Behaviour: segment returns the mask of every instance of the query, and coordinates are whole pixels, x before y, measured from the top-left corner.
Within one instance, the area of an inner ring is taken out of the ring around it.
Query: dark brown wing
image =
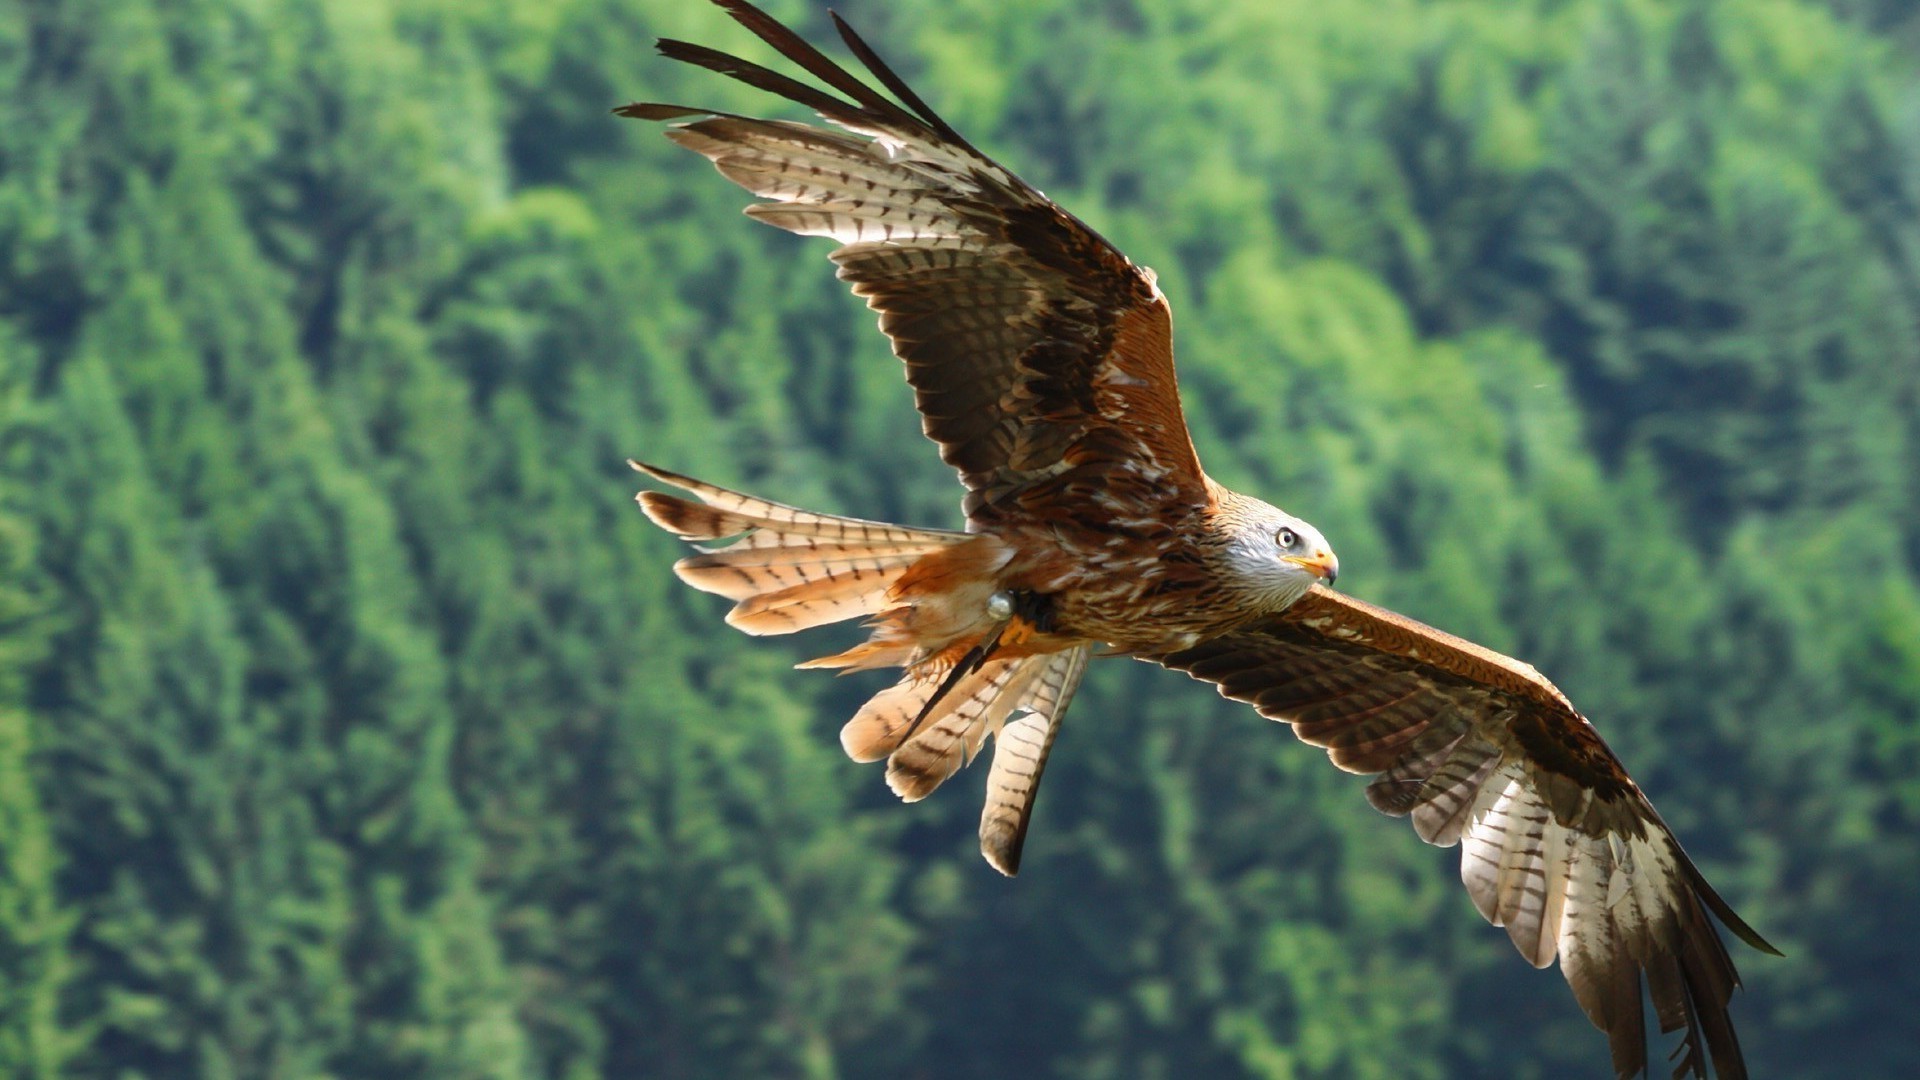
[[[1738,975],[1706,912],[1756,948],[1776,952],[1711,889],[1616,757],[1555,687],[1529,666],[1372,605],[1317,587],[1285,612],[1193,648],[1152,659],[1217,686],[1224,696],[1253,704],[1262,715],[1291,724],[1301,740],[1326,748],[1335,764],[1348,771],[1380,775],[1366,790],[1372,804],[1389,814],[1409,816],[1422,839],[1439,846],[1462,845],[1462,879],[1483,916],[1506,929],[1521,953],[1540,968],[1559,956],[1563,972],[1587,1015],[1608,1037],[1616,1070],[1624,1077],[1648,1068],[1640,985],[1644,972],[1663,1032],[1687,1031],[1676,1074],[1707,1075],[1708,1059],[1723,1078],[1747,1075],[1727,1008]]]
[[[634,104],[615,111],[642,119],[708,118],[671,127],[669,137],[713,160],[723,175],[768,201],[748,208],[750,215],[798,234],[833,236],[840,276],[880,314],[880,325],[906,366],[926,432],[968,487],[967,514],[976,521],[1038,482],[1056,480],[1055,491],[1100,490],[1117,469],[1164,497],[1199,505],[1209,497],[1179,406],[1171,350],[1170,312],[1153,279],[1081,222],[978,151],[936,116],[836,15],[841,37],[874,77],[906,105],[890,100],[744,0],[715,0],[737,20],[845,99],[712,49],[671,40],[659,43],[664,55],[708,68],[810,107],[841,130],[657,104]]]

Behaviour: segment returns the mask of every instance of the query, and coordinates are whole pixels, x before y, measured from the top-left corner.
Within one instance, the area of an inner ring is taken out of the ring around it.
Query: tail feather
[[[988,662],[964,678],[920,722],[917,730],[890,755],[886,782],[904,801],[913,802],[925,797],[975,756],[987,736],[997,730],[1018,704],[1044,665],[1043,657]],[[929,696],[940,680],[926,679]]]
[[[860,643],[842,652],[801,662],[794,666],[799,669],[841,669],[842,673],[888,667],[909,667],[924,654],[922,649],[909,643],[884,638]]]
[[[737,601],[726,621],[745,632],[758,635],[789,633],[878,612],[889,606],[891,586],[924,555],[969,539],[967,533],[920,529],[809,512],[732,491],[632,461],[633,468],[694,494],[699,501],[649,490],[638,495],[641,507],[656,524],[687,541],[727,541],[677,563],[674,570],[688,585]]]
[[[982,854],[995,869],[1010,877],[1018,872],[1036,793],[1060,722],[1086,669],[1091,647],[1083,646],[1046,657],[1046,664],[1020,704],[1024,714],[1006,723],[998,733],[979,830]]]
[[[844,750],[853,761],[864,763],[885,759],[898,748],[938,684],[938,680],[909,674],[894,685],[874,695],[842,728],[840,738]]]
[[[751,635],[785,634],[872,614],[886,607],[894,575],[860,570],[835,572],[809,567],[812,577],[793,585],[741,599],[726,616],[727,623]]]
[[[984,607],[991,573],[1004,563],[1008,550],[969,533],[915,528],[815,513],[749,496],[633,461],[633,468],[693,496],[641,492],[638,503],[655,524],[698,547],[701,553],[678,561],[674,571],[690,586],[736,601],[726,621],[750,634],[783,634],[855,617],[882,614],[870,639],[844,652],[800,665],[849,669],[896,666],[909,669],[898,683],[871,698],[841,730],[842,746],[855,762],[888,759],[887,784],[906,802],[924,798],[977,755],[990,735],[997,739],[980,826],[981,852],[995,868],[1010,876],[1017,872],[1038,784],[1061,719],[1089,661],[1089,645],[1058,652],[994,658],[994,648],[1026,641],[1026,635],[1001,636],[1005,623],[982,641],[958,636],[966,625],[951,618]],[[954,662],[971,640],[974,652]]]
[[[875,580],[892,581],[930,548],[918,546],[887,549],[871,547],[816,546],[782,549],[770,553],[749,550],[708,553],[680,560],[673,569],[680,578],[692,587],[735,600],[743,600],[829,581],[870,582]],[[765,554],[777,554],[777,561],[763,562]]]
[[[755,519],[725,512],[700,503],[653,491],[642,491],[637,497],[639,504],[650,520],[660,527],[686,541],[712,540],[752,532],[759,524]]]
[[[820,542],[810,544],[708,552],[685,558],[679,564],[685,574],[699,574],[704,571],[715,571],[714,577],[739,576],[736,571],[818,564],[829,565],[836,571],[860,568],[878,570],[891,569],[890,564],[904,557],[908,551],[921,547],[936,550],[944,544],[906,545],[895,544],[835,543],[830,545],[831,551],[824,554]]]
[[[688,540],[711,540],[751,533],[746,539],[759,539],[754,547],[790,547],[794,538],[828,539],[849,543],[890,544],[939,542],[946,545],[967,540],[969,534],[951,530],[925,529],[807,511],[736,492],[629,459],[631,468],[697,496],[699,503],[656,492],[641,492],[639,503],[656,524]]]

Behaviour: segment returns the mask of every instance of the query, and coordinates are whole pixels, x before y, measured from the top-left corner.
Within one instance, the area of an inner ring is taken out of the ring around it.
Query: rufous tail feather
[[[742,631],[756,635],[784,634],[880,612],[889,606],[894,582],[925,555],[969,539],[967,533],[922,529],[815,513],[741,494],[631,460],[632,467],[662,482],[691,493],[696,500],[649,490],[638,494],[640,508],[659,526],[700,548],[701,553],[676,562],[675,573],[690,586],[737,601],[725,620]],[[698,542],[721,540],[726,543],[702,547]]]
[[[957,547],[981,538],[961,532],[915,528],[810,512],[750,496],[632,461],[632,467],[694,498],[651,491],[639,493],[638,503],[653,522],[701,550],[675,564],[675,571],[688,585],[736,601],[726,621],[750,634],[783,634],[861,616],[882,615],[873,638],[841,653],[799,665],[855,669],[884,666],[908,667],[899,682],[871,698],[841,730],[842,746],[854,761],[888,760],[888,785],[905,801],[921,800],[977,755],[989,736],[998,737],[980,826],[981,852],[995,868],[1010,876],[1017,872],[1039,780],[1058,726],[1090,658],[1089,645],[1045,654],[995,658],[996,644],[1024,641],[1034,628],[1017,619],[971,645],[955,644],[953,654],[923,649],[898,632],[901,585],[917,582],[935,592],[965,579],[970,560],[992,559],[994,550]]]
[[[928,705],[945,681],[938,675],[910,672],[898,683],[874,696],[842,729],[842,746],[856,762],[889,758],[887,781],[904,801],[921,800],[977,755],[989,734],[997,739],[980,826],[981,852],[995,868],[1010,876],[1016,874],[1041,775],[1058,726],[1090,659],[1089,645],[1062,652],[986,662],[962,677],[929,711]]]
[[[1091,654],[1089,645],[1035,659],[1045,663],[1027,690],[1018,710],[1022,713],[1005,723],[996,735],[994,755],[987,780],[987,793],[978,830],[982,854],[993,867],[1009,877],[1017,874],[1039,784],[1061,720],[1083,676]]]

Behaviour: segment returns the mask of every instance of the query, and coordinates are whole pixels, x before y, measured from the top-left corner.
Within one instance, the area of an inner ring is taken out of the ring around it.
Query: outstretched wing
[[[652,121],[707,117],[671,127],[668,137],[711,159],[725,177],[769,201],[748,207],[749,215],[795,233],[834,237],[839,275],[880,314],[880,326],[903,362],[928,434],[968,487],[967,514],[974,521],[1013,511],[1013,497],[1045,484],[1056,499],[1123,488],[1198,505],[1209,497],[1179,406],[1172,358],[1170,312],[1149,271],[1136,266],[1098,234],[974,148],[928,108],[836,15],[834,20],[849,49],[900,103],[889,99],[744,0],[714,0],[742,24],[844,98],[719,51],[673,40],[659,42],[663,55],[716,71],[811,108],[839,129],[662,104],[634,104],[615,112]]]
[[[1371,803],[1391,815],[1409,815],[1423,841],[1462,848],[1461,878],[1484,917],[1507,931],[1520,952],[1539,968],[1559,957],[1563,973],[1588,1017],[1607,1034],[1618,1075],[1631,1076],[1648,1068],[1640,985],[1644,973],[1663,1032],[1686,1031],[1676,1075],[1707,1075],[1707,1059],[1723,1078],[1747,1075],[1727,1007],[1739,978],[1707,911],[1755,948],[1776,952],[1714,892],[1612,752],[1559,691],[1529,666],[1380,608],[1318,587],[1282,614],[1186,650],[1152,659],[1217,686],[1224,696],[1253,704],[1262,715],[1289,723],[1303,741],[1326,748],[1335,765],[1347,771],[1380,775],[1366,789]]]

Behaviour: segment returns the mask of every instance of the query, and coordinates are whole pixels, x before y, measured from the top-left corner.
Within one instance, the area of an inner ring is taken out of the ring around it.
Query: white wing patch
[[[1654,927],[1667,925],[1676,918],[1676,893],[1684,887],[1671,843],[1663,833],[1650,828],[1647,835],[1587,834],[1557,821],[1529,778],[1524,763],[1508,759],[1484,778],[1460,836],[1462,881],[1483,916],[1493,925],[1505,927],[1518,950],[1536,967],[1546,967],[1570,949],[1589,952],[1608,941],[1643,942]]]

